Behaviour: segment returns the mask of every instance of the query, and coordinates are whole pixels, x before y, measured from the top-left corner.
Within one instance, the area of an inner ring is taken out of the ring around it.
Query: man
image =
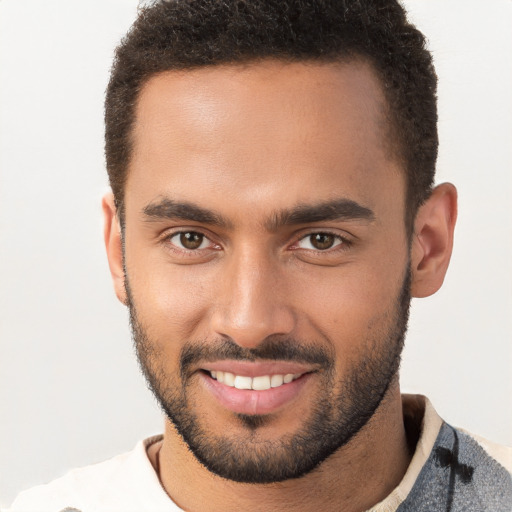
[[[11,510],[262,510],[447,510],[512,510],[511,451],[473,437],[443,422],[425,397],[399,395],[398,368],[406,330],[410,298],[432,295],[441,287],[451,254],[456,213],[456,190],[451,184],[432,186],[437,152],[436,77],[422,35],[409,23],[397,2],[327,1],[250,1],[228,2],[183,0],[157,3],[144,9],[117,52],[106,100],[106,156],[112,194],[104,198],[106,248],[117,297],[128,306],[140,365],[167,418],[164,435],[139,443],[134,451],[101,464],[74,471],[53,483],[20,494]]]

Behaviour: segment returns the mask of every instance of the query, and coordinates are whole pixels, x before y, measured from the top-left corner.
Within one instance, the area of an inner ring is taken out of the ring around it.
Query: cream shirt
[[[117,456],[107,461],[71,471],[64,476],[48,484],[35,487],[21,493],[7,512],[172,512],[181,510],[165,492],[147,454],[147,450],[150,445],[161,440],[163,436],[157,436],[138,442],[132,451]],[[420,472],[430,455],[443,422],[427,399],[420,395],[403,395],[404,414],[416,422],[421,432],[417,446],[409,467],[401,482],[386,499],[371,508],[369,512],[394,512],[409,494]],[[512,473],[512,448],[499,446],[472,435],[470,436],[495,460]]]

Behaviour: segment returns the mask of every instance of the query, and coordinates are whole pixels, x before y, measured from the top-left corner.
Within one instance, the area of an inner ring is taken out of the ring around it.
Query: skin
[[[384,115],[386,106],[380,85],[370,66],[362,62],[324,64],[284,63],[271,60],[243,66],[220,66],[189,71],[163,73],[150,79],[140,94],[134,131],[134,149],[125,190],[125,266],[138,316],[157,349],[163,373],[177,375],[180,348],[189,340],[209,342],[227,335],[243,348],[255,348],[270,336],[290,336],[326,345],[334,354],[336,376],[340,383],[357,361],[364,360],[368,346],[360,340],[387,330],[409,261],[412,276],[411,291],[416,298],[431,295],[441,286],[450,259],[456,215],[456,190],[450,183],[438,186],[416,216],[413,239],[408,241],[405,229],[405,173],[389,151]],[[385,498],[402,479],[411,457],[404,428],[399,383],[395,376],[380,407],[358,435],[305,477],[272,484],[243,484],[219,478],[199,464],[168,419],[162,445],[153,447],[149,455],[154,462],[159,449],[160,479],[165,490],[181,508],[192,511],[243,510],[365,510]],[[312,375],[295,400],[282,406],[257,432],[257,440],[274,440],[297,431],[311,412],[319,386],[319,377]],[[291,225],[269,226],[275,212],[340,199],[348,199],[372,211],[372,218],[342,218]],[[248,436],[247,428],[211,397],[198,378],[191,381],[194,409],[199,419],[214,435]],[[111,195],[103,200],[107,252],[117,297],[126,304],[120,225]],[[192,203],[223,217],[227,225],[159,217],[148,220],[143,210],[165,198]],[[180,230],[203,233],[212,241],[193,253],[179,248],[179,238],[171,235]],[[326,251],[313,250],[308,243],[310,233],[329,232],[348,240]]]

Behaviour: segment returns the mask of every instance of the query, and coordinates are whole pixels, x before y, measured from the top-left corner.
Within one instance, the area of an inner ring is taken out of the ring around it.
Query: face
[[[282,63],[271,61],[256,64],[165,73],[152,78],[141,91],[133,137],[134,149],[125,191],[124,257],[127,298],[140,365],[166,414],[196,456],[210,471],[229,479],[246,482],[273,482],[304,475],[354,437],[374,415],[397,372],[409,305],[409,254],[405,228],[405,178],[388,147],[384,97],[371,68],[363,63],[335,64]]]

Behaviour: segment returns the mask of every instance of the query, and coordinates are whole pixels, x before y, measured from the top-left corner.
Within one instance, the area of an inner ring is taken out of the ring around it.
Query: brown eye
[[[310,241],[312,246],[319,250],[325,250],[330,248],[334,245],[335,239],[334,235],[329,234],[325,233],[317,233],[310,236]]]
[[[314,233],[307,236],[300,240],[298,244],[301,249],[320,250],[320,251],[325,250],[324,251],[341,244],[344,242],[341,237],[333,234],[320,232],[318,233]]]
[[[181,248],[188,250],[195,250],[204,248],[208,244],[208,240],[203,234],[196,232],[180,232],[182,233],[177,233],[170,238],[171,243]]]
[[[180,241],[183,246],[187,249],[191,250],[198,249],[201,245],[203,241],[204,236],[198,233],[192,232],[185,233],[180,233]]]

